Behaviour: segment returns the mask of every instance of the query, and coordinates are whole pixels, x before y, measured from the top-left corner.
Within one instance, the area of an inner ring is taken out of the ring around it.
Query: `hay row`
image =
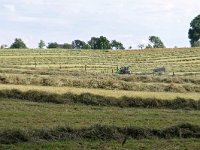
[[[172,81],[179,82],[177,78],[177,80],[172,78],[168,80],[167,78],[162,80],[161,78],[161,81],[170,82],[168,83],[159,82],[159,78],[155,78],[151,77],[147,78],[148,77],[141,78],[132,76],[123,78],[123,77],[117,77],[108,76],[107,80],[105,75],[104,77],[99,76],[95,78],[95,76],[88,76],[87,78],[87,73],[84,78],[63,77],[47,76],[49,77],[44,76],[18,75],[13,74],[9,75],[1,75],[0,73],[0,83],[4,84],[31,85],[53,86],[60,87],[82,87],[87,88],[104,89],[117,90],[138,91],[159,92],[170,92],[181,93],[200,92],[200,85],[198,84],[200,81],[199,79],[188,79],[188,83],[179,84],[173,83],[169,83]],[[143,83],[139,82],[133,82],[136,81],[143,81]],[[153,83],[154,80],[157,83]],[[147,84],[150,83],[152,84]]]
[[[0,93],[0,97],[3,98],[9,98],[22,100],[26,100],[36,102],[62,104],[78,103],[80,104],[96,106],[105,106],[126,107],[131,107],[152,108],[157,108],[178,109],[200,110],[200,100],[196,101],[191,99],[177,98],[173,100],[162,100],[154,98],[150,98],[128,97],[124,96],[119,98],[102,96],[86,93],[80,94],[80,95],[72,93],[66,93],[61,95],[38,91],[31,91],[23,92],[18,90],[12,89],[14,90],[1,90]]]
[[[110,140],[114,139],[115,140],[123,140],[124,138],[124,143],[127,138],[137,139],[154,138],[170,139],[173,138],[200,138],[200,126],[187,123],[183,124],[182,124],[163,129],[155,129],[135,127],[134,126],[126,127],[107,126],[105,125],[95,125],[88,128],[73,129],[68,127],[59,127],[51,129],[34,129],[30,130],[8,129],[4,129],[0,130],[0,143],[3,144],[11,144],[25,142],[41,140],[48,140],[46,141],[55,140],[78,139],[93,139]]]
[[[194,77],[180,76],[173,76],[165,75],[161,76],[143,75],[135,75],[137,74],[121,76],[110,74],[93,73],[89,72],[77,71],[73,71],[61,70],[63,71],[57,70],[52,70],[48,69],[44,70],[45,69],[39,70],[34,70],[22,69],[14,68],[16,69],[6,68],[7,69],[0,68],[0,82],[3,83],[10,83],[9,79],[16,80],[15,78],[19,78],[19,80],[23,80],[24,76],[25,78],[26,76],[27,80],[33,78],[33,75],[40,75],[40,77],[47,75],[49,76],[49,80],[51,80],[51,77],[59,76],[60,81],[61,80],[73,78],[74,76],[78,79],[77,80],[81,78],[85,80],[90,79],[97,81],[97,77],[99,81],[100,80],[113,81],[118,82],[122,81],[127,82],[133,82],[152,83],[161,83],[188,84],[192,84],[199,85],[200,83],[200,78],[193,76]],[[32,76],[29,75],[31,74]]]

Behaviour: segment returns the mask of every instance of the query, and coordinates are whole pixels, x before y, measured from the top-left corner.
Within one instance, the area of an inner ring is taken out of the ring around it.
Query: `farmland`
[[[97,51],[82,50],[84,51],[76,50],[71,51],[67,50],[57,50],[59,49],[51,50],[23,50],[25,49],[17,50],[1,50],[0,60],[3,71],[9,71],[9,69],[14,69],[18,71],[21,69],[24,69],[20,71],[26,71],[34,68],[36,62],[38,69],[57,69],[61,67],[62,71],[65,70],[84,70],[84,66],[87,65],[87,70],[90,72],[96,72],[111,73],[111,69],[116,69],[116,67],[121,65],[128,64],[135,73],[146,73],[151,72],[152,68],[159,66],[165,66],[168,70],[169,73],[175,72],[179,74],[198,74],[200,70],[200,58],[199,49],[198,48],[194,49],[175,49],[160,50],[138,51],[134,52],[130,51]]]
[[[0,49],[0,140],[1,144],[0,149],[28,149],[33,148],[40,149],[44,148],[49,149],[64,149],[74,147],[74,149],[129,149],[133,148],[140,149],[178,149],[199,149],[200,121],[199,117],[200,113],[200,48],[183,48],[181,49],[156,49],[129,51],[131,50],[74,50],[52,49]],[[114,73],[116,68],[126,64],[130,66],[131,75],[118,75]],[[166,67],[167,72],[163,75],[152,74],[152,69],[163,66]],[[122,144],[127,135],[128,136],[124,144]],[[131,133],[126,130],[129,129]]]

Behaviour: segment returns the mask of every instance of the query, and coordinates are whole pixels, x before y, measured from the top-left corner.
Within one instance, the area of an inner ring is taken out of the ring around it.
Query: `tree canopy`
[[[149,43],[146,47],[146,49],[152,49],[153,48]]]
[[[100,49],[100,47],[99,38],[95,37],[92,37],[90,41],[88,41],[89,46],[90,44],[91,49]]]
[[[113,49],[117,49],[117,50],[121,49],[121,50],[125,49],[122,43],[115,40],[112,40],[111,45],[112,50]]]
[[[122,43],[116,40],[112,40],[111,43],[105,36],[101,36],[99,37],[92,37],[90,41],[87,42],[87,43],[83,41],[78,39],[73,41],[72,42],[71,44],[67,43],[61,44],[56,43],[58,42],[51,42],[46,45],[45,42],[42,40],[40,40],[38,44],[38,48],[44,48],[46,46],[46,48],[51,49],[61,48],[66,49],[97,49],[101,50],[112,49],[117,49],[117,50],[121,49],[125,49]],[[20,38],[16,38],[14,43],[9,47],[11,48],[27,48],[25,44]]]
[[[75,49],[88,49],[91,47],[83,41],[79,40],[74,40],[72,43],[72,48]]]
[[[109,40],[105,37],[103,36],[98,37],[100,38],[96,37],[92,37],[90,41],[87,43],[90,45],[91,49],[111,49],[111,45]]]
[[[10,48],[17,49],[23,49],[27,48],[26,44],[19,38],[16,38],[13,44],[11,44]]]
[[[200,15],[199,15],[193,19],[190,24],[190,27],[192,28],[189,29],[188,36],[190,40],[191,46],[194,47],[199,47],[200,45],[199,41],[200,39]]]
[[[43,48],[45,47],[45,42],[42,40],[41,39],[38,45],[38,47],[42,49]]]
[[[63,45],[63,49],[72,49],[72,45],[67,43],[64,43]]]
[[[55,48],[59,48],[59,44],[56,42],[51,42],[53,43],[48,43],[47,49],[48,48],[50,49]]]
[[[98,49],[111,49],[110,41],[105,37],[104,36],[100,36],[99,40],[100,48]]]
[[[156,48],[165,48],[165,46],[163,42],[161,41],[159,37],[155,36],[150,36],[149,39],[149,41],[154,45],[151,47]]]

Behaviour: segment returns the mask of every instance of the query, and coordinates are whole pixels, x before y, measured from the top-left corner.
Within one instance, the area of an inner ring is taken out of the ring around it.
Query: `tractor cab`
[[[127,65],[123,65],[125,66],[121,66],[120,69],[118,67],[116,73],[119,74],[130,74],[129,66]]]

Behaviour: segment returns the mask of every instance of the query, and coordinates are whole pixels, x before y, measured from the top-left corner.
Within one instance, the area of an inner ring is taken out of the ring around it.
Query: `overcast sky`
[[[93,36],[100,36],[102,35],[108,37],[110,40],[115,39],[122,42],[127,47],[131,46],[136,48],[139,43],[147,43],[149,35],[155,35],[160,37],[167,47],[172,47],[176,46],[181,47],[189,47],[188,30],[192,19],[200,14],[200,4],[199,0],[121,0],[0,0],[0,44],[6,44],[10,45],[16,37],[21,38],[26,43],[28,47],[37,47],[40,39],[44,40],[46,42],[71,43],[72,40],[79,39],[87,41]]]

